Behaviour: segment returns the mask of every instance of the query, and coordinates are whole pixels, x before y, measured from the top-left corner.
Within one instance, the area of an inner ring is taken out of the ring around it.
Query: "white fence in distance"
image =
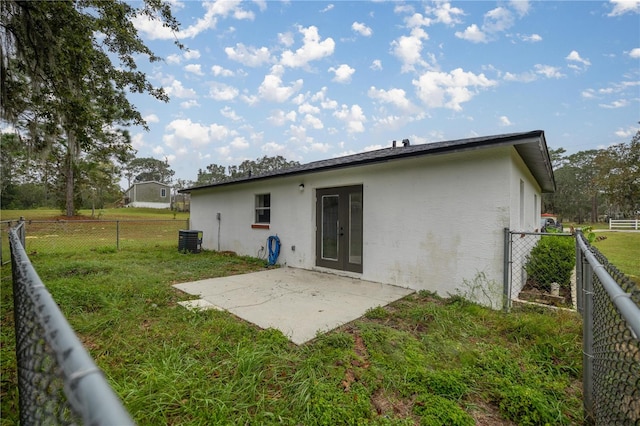
[[[636,230],[640,229],[640,219],[616,220],[610,219],[609,224],[609,229],[619,229]]]

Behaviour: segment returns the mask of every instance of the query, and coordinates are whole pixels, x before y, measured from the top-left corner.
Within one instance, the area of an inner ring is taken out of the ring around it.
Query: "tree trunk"
[[[67,168],[65,175],[66,176],[65,183],[65,209],[67,218],[75,215],[74,194],[74,174],[75,162],[77,154],[77,144],[75,132],[71,130],[72,131],[67,131],[67,155],[65,167]]]

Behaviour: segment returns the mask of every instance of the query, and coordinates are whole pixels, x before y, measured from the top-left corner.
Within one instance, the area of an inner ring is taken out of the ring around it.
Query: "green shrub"
[[[556,282],[562,287],[569,288],[572,271],[575,265],[575,238],[556,236],[542,236],[527,258],[525,269],[532,284],[539,288],[549,290],[552,282]]]

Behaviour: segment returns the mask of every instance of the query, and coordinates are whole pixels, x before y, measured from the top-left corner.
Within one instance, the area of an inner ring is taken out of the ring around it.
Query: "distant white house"
[[[137,182],[124,192],[124,207],[143,207],[150,208],[167,209],[171,207],[171,189],[170,185],[154,181],[149,181],[145,182]]]
[[[203,249],[231,250],[243,255],[265,255],[269,236],[278,236],[281,246],[277,264],[342,274],[371,281],[436,292],[443,296],[466,290],[476,292],[479,302],[497,307],[502,305],[504,229],[533,231],[539,228],[541,208],[541,193],[555,191],[554,177],[543,130],[415,145],[407,142],[384,149],[310,163],[261,175],[248,176],[230,181],[181,190],[191,194],[191,228],[203,231]]]

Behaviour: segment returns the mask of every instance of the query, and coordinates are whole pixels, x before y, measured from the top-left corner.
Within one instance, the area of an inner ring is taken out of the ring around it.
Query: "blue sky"
[[[166,104],[147,96],[130,95],[151,129],[130,129],[138,157],[166,158],[179,179],[196,180],[197,171],[213,163],[225,166],[260,157],[280,155],[302,163],[391,146],[391,141],[409,138],[412,144],[540,129],[545,131],[549,148],[563,147],[570,153],[631,141],[640,121],[640,1],[423,1],[203,1],[172,1],[174,14],[181,23],[181,33],[171,34],[156,21],[139,19],[134,22],[145,43],[165,61],[151,64],[140,57],[139,65],[154,85],[164,87],[172,99]],[[173,43],[176,37],[189,49],[181,52]]]

